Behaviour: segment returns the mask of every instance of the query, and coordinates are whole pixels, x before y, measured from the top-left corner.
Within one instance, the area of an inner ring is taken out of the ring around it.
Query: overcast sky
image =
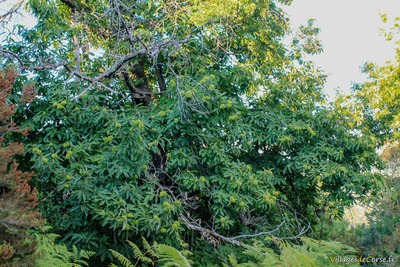
[[[395,55],[393,43],[387,42],[381,34],[380,28],[385,27],[380,18],[379,13],[387,13],[391,16],[400,16],[400,1],[396,0],[294,0],[291,6],[285,9],[291,20],[293,27],[306,23],[309,18],[315,18],[321,31],[320,36],[324,46],[324,52],[320,55],[313,57],[314,61],[324,70],[330,74],[326,86],[326,91],[332,98],[335,94],[336,88],[347,92],[350,88],[352,82],[360,82],[365,80],[366,76],[360,73],[360,66],[363,62],[370,61],[382,64],[388,60],[393,59]]]

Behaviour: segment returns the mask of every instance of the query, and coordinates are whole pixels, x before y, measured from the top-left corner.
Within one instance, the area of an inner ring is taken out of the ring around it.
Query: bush
[[[16,132],[26,134],[28,129],[22,129],[12,121],[15,109],[15,105],[10,104],[9,97],[16,75],[11,69],[7,69],[0,71],[0,265],[13,266],[31,266],[34,261],[34,253],[36,249],[36,243],[34,237],[27,232],[28,229],[42,224],[40,213],[34,209],[37,203],[36,188],[32,189],[28,183],[32,176],[32,173],[23,172],[18,169],[18,165],[13,157],[24,152],[23,145],[19,143],[7,143],[6,139],[6,135],[12,132]],[[21,102],[28,101],[33,97],[32,88],[28,87],[23,90]]]

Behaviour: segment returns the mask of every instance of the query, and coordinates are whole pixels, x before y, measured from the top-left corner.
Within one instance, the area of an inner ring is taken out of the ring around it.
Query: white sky
[[[290,7],[285,7],[286,13],[290,16],[292,27],[297,27],[301,24],[306,24],[309,18],[314,18],[321,31],[319,36],[323,43],[324,49],[323,53],[312,58],[316,64],[329,74],[326,86],[326,92],[331,98],[335,96],[336,89],[343,91],[348,92],[351,86],[352,82],[363,82],[367,77],[360,72],[360,67],[365,61],[370,61],[381,64],[395,57],[393,42],[389,42],[381,35],[380,28],[385,27],[380,18],[379,13],[388,13],[389,18],[395,16],[400,16],[400,1],[396,0],[294,0]]]

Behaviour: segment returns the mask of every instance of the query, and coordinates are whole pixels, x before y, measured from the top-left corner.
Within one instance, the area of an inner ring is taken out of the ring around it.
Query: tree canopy
[[[292,1],[253,0],[167,1],[156,0],[140,1],[114,0],[109,1],[29,0],[28,8],[38,21],[32,29],[19,24],[3,43],[0,49],[2,66],[13,66],[20,74],[14,85],[12,101],[21,93],[22,85],[32,82],[38,95],[30,104],[18,104],[16,121],[30,128],[29,136],[21,139],[28,149],[23,166],[36,170],[34,182],[40,194],[40,211],[66,243],[96,252],[96,262],[112,259],[111,249],[133,258],[132,252],[125,240],[135,241],[141,236],[171,245],[187,242],[201,264],[219,263],[211,246],[243,245],[266,236],[281,239],[292,239],[309,234],[321,216],[340,217],[345,206],[364,199],[379,189],[382,177],[372,169],[380,167],[373,138],[368,134],[362,134],[338,108],[327,104],[322,90],[325,79],[324,73],[304,58],[305,54],[319,53],[322,48],[317,38],[318,30],[311,20],[294,34],[290,44],[284,44],[290,31],[288,18],[281,8]],[[218,257],[228,257],[223,248]]]

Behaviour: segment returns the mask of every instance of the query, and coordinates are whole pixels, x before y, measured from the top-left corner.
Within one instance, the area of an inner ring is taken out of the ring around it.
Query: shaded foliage
[[[43,223],[39,212],[34,209],[37,204],[36,188],[32,189],[28,183],[32,177],[32,173],[23,172],[18,169],[18,165],[12,157],[23,153],[24,149],[22,143],[10,143],[6,141],[6,135],[12,132],[27,134],[27,129],[20,128],[13,120],[15,105],[11,104],[9,98],[12,91],[14,81],[17,76],[13,70],[9,69],[0,70],[0,265],[9,266],[21,266],[20,264],[28,266],[34,262],[34,254],[36,247],[36,243],[34,237],[29,234],[27,230]],[[32,87],[26,87],[22,96],[19,102],[30,101],[33,96]]]
[[[86,251],[77,249],[77,246],[72,246],[72,249],[68,249],[64,244],[57,243],[56,241],[59,237],[59,235],[50,232],[51,228],[52,227],[46,226],[38,229],[34,231],[34,235],[38,244],[35,254],[37,257],[34,267],[46,267],[50,266],[65,267],[74,267],[89,266],[87,262],[89,257],[93,255],[93,252]]]

